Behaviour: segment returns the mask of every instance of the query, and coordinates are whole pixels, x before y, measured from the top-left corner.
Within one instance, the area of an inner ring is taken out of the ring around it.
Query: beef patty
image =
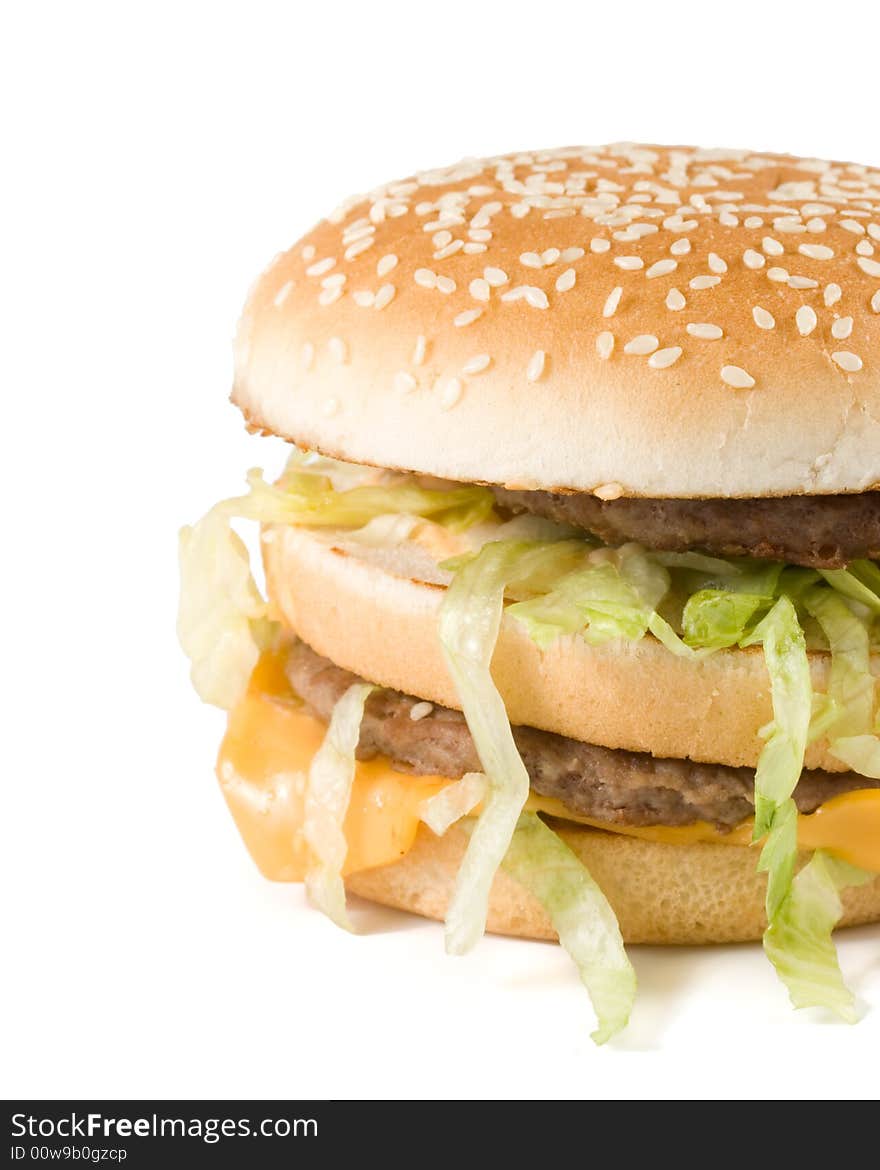
[[[806,496],[754,499],[653,499],[624,498],[604,501],[589,493],[557,493],[494,488],[498,503],[515,512],[526,511],[585,529],[612,546],[634,541],[655,550],[680,551],[698,549],[719,555],[780,560],[809,567],[838,568],[855,559],[880,559],[880,490],[850,495]]]
[[[754,770],[675,759],[657,759],[648,754],[598,746],[526,726],[516,726],[512,731],[535,792],[561,801],[571,812],[610,824],[679,826],[705,820],[726,832],[753,814]],[[455,777],[482,768],[462,712],[435,705],[422,718],[412,719],[411,712],[422,700],[383,688],[367,700],[357,753],[361,760],[380,755],[389,756],[399,770]],[[286,669],[293,688],[323,720],[328,721],[334,705],[349,686],[361,680],[299,642],[291,648]],[[880,783],[851,773],[838,774],[804,770],[794,795],[800,813],[810,813],[830,797],[853,790],[880,787]]]

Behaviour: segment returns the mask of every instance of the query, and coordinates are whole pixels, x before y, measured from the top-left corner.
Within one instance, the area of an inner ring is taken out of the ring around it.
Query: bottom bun
[[[765,930],[764,897],[766,879],[755,871],[757,851],[749,847],[705,844],[671,845],[555,822],[553,828],[588,868],[615,910],[626,943],[699,944],[757,940]],[[345,879],[348,890],[368,900],[442,920],[468,839],[461,826],[453,826],[441,839],[422,826],[413,847],[402,860],[390,866],[362,872]],[[545,911],[534,897],[501,871],[492,886],[487,928],[492,933],[556,941],[557,936]],[[864,886],[847,888],[842,895],[844,910],[841,926],[880,921],[880,874]]]

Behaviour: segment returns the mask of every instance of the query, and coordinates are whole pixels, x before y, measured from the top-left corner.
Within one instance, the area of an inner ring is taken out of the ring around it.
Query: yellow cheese
[[[263,874],[272,880],[301,881],[305,876],[309,856],[302,835],[305,781],[309,765],[323,738],[326,726],[304,709],[289,687],[279,658],[264,653],[253,675],[246,696],[231,713],[218,758],[217,772],[226,801],[248,849]],[[348,848],[344,874],[390,864],[404,856],[412,845],[419,827],[421,803],[451,782],[447,777],[401,774],[384,758],[357,763],[350,804],[344,825]],[[880,872],[880,790],[862,790],[834,797],[813,814],[798,817],[798,843],[805,849],[823,848],[857,866]],[[526,806],[529,810],[598,828],[673,845],[700,842],[745,846],[751,841],[751,822],[745,822],[727,834],[706,823],[677,827],[637,827],[610,825],[571,814],[559,801],[532,793]]]

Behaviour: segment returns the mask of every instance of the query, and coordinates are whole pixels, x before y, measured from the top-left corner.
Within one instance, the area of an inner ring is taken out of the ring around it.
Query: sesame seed
[[[827,227],[827,223],[823,218],[817,217],[812,217],[807,221],[806,226],[808,232],[819,234],[825,231]]]
[[[474,375],[482,372],[491,364],[491,356],[487,354],[479,354],[472,357],[466,362],[462,368],[462,373],[466,375]]]
[[[765,221],[759,216],[748,216],[744,222],[744,226],[749,229],[756,229],[762,227]]]
[[[754,306],[752,312],[753,318],[757,326],[762,329],[769,330],[773,329],[776,323],[773,315],[761,306]]]
[[[417,285],[428,289],[432,289],[436,286],[437,280],[437,275],[433,270],[425,268],[420,268],[415,270],[414,275],[414,280]]]
[[[711,340],[716,340],[723,337],[723,330],[717,325],[710,323],[689,323],[686,327],[688,333],[692,336],[700,339]]]
[[[665,302],[667,309],[674,311],[680,311],[686,307],[686,299],[679,289],[672,287],[668,293]]]
[[[322,290],[318,297],[319,304],[323,306],[327,306],[336,302],[342,295],[342,288],[339,286],[331,286]]]
[[[853,327],[853,318],[849,315],[838,319],[833,322],[831,329],[832,336],[836,339],[841,340],[847,339],[851,335]]]
[[[716,275],[702,275],[694,278],[689,282],[689,287],[694,290],[702,290],[710,288],[720,283],[720,277]]]
[[[722,226],[731,227],[736,227],[739,225],[739,221],[737,217],[731,213],[726,211],[719,214],[719,221]]]
[[[840,222],[840,226],[851,233],[859,235],[862,235],[866,232],[864,226],[857,221],[852,219],[842,219]]]
[[[750,269],[755,270],[763,268],[766,262],[764,256],[753,249],[746,249],[743,255],[744,265]]]
[[[835,351],[831,355],[836,364],[842,369],[847,372],[857,372],[862,369],[863,365],[861,358],[857,355],[849,351]]]
[[[831,307],[841,299],[842,295],[841,287],[835,283],[829,283],[824,290],[824,302],[826,307]]]
[[[643,355],[651,354],[659,347],[659,340],[655,336],[648,334],[644,334],[636,336],[624,345],[624,352],[628,354]]]
[[[412,391],[416,388],[417,382],[415,377],[407,371],[401,370],[396,373],[394,377],[394,388],[401,393],[408,393]]]
[[[346,274],[342,273],[335,273],[322,278],[321,283],[322,287],[327,288],[332,288],[339,287],[345,284],[347,280]]]
[[[870,302],[871,307],[873,312],[880,313],[880,290],[877,290],[873,295]]]
[[[520,255],[519,259],[521,264],[527,267],[536,268],[541,268],[543,265],[541,256],[533,252],[527,252]]]
[[[857,262],[859,267],[869,276],[874,277],[880,277],[880,262],[864,257],[860,257]]]
[[[807,336],[814,331],[818,323],[818,319],[815,311],[809,306],[802,306],[797,310],[796,317],[796,325],[801,336]]]
[[[446,245],[433,253],[433,259],[438,260],[445,259],[455,254],[459,251],[463,249],[464,243],[461,239],[457,239]]]
[[[302,346],[301,355],[301,361],[302,367],[306,370],[310,369],[313,363],[315,354],[315,348],[312,343],[307,342]]]
[[[778,267],[772,267],[767,270],[767,276],[770,280],[781,283],[788,283],[789,279],[789,274],[786,268]]]
[[[484,243],[468,241],[464,245],[462,251],[466,254],[480,254],[487,251],[487,247]]]
[[[447,296],[456,290],[456,282],[450,277],[443,275],[436,276],[436,289]]]
[[[373,236],[369,236],[353,243],[344,251],[344,258],[350,261],[373,245],[374,241]]]
[[[855,249],[858,255],[865,256],[872,256],[875,250],[872,244],[867,240],[860,240]]]
[[[339,337],[331,337],[328,341],[327,345],[331,358],[339,364],[345,364],[348,359],[348,349],[344,340]]]
[[[478,319],[483,313],[482,308],[473,308],[459,313],[454,317],[454,325],[457,327],[463,327],[469,325]]]
[[[450,409],[456,405],[460,399],[463,391],[463,383],[458,377],[451,377],[445,383],[440,394],[440,401],[441,407],[445,410]]]
[[[599,357],[603,360],[609,359],[614,349],[615,339],[613,334],[608,331],[603,331],[598,336],[596,342],[596,347]]]
[[[605,501],[619,499],[623,494],[623,486],[618,482],[612,482],[598,485],[594,490],[593,494],[599,499]]]
[[[541,256],[541,261],[544,266],[548,266],[556,263],[560,256],[560,251],[556,248],[551,248],[546,250]]]
[[[721,370],[721,378],[728,385],[736,389],[747,389],[755,386],[755,380],[741,367],[733,365],[724,365]]]
[[[650,279],[670,274],[678,268],[678,262],[674,259],[667,258],[656,262],[649,267],[646,273],[646,277]]]
[[[470,295],[475,299],[481,301],[489,301],[491,293],[489,282],[482,278],[475,278],[470,282],[469,289]]]
[[[556,291],[562,293],[568,291],[575,286],[576,278],[575,270],[569,267],[558,277],[555,283]]]
[[[394,285],[390,283],[383,284],[376,294],[374,301],[374,308],[380,310],[387,306],[394,297],[396,293],[396,289]]]
[[[294,287],[294,281],[288,280],[277,291],[273,299],[273,304],[277,307],[281,307]]]
[[[549,302],[545,292],[541,289],[535,286],[525,286],[524,296],[528,304],[534,308],[545,309],[549,308]]]
[[[780,242],[769,236],[765,236],[762,241],[762,248],[767,255],[776,256],[782,255],[785,251],[784,247]]]
[[[427,701],[421,701],[414,704],[411,708],[409,714],[409,718],[413,721],[419,721],[429,715],[433,710],[433,704]]]
[[[427,340],[424,335],[417,335],[412,357],[412,364],[416,366],[421,366],[425,359],[427,347]]]
[[[611,245],[610,241],[601,237],[591,239],[590,246],[592,252],[598,254],[605,253],[610,249]]]
[[[304,246],[301,252],[302,259],[306,262],[312,261],[316,253],[315,245],[309,244]]]
[[[585,255],[584,249],[576,246],[564,249],[561,253],[560,258],[562,262],[571,263],[580,259]]]
[[[648,359],[648,365],[653,368],[658,369],[662,369],[667,368],[676,362],[680,357],[682,353],[682,348],[677,346],[657,350]]]
[[[472,229],[469,230],[468,235],[471,240],[479,242],[489,242],[493,237],[493,232],[484,228]]]
[[[623,290],[621,286],[616,286],[607,297],[604,305],[602,314],[604,318],[610,318],[615,314],[620,302]]]
[[[505,271],[496,267],[486,267],[483,274],[486,281],[491,287],[500,287],[509,282],[509,277]]]
[[[537,382],[541,377],[544,371],[546,358],[546,353],[542,350],[536,350],[532,356],[528,364],[526,374],[527,380],[531,383]]]
[[[812,259],[819,260],[828,260],[834,258],[834,252],[832,248],[823,245],[811,244],[801,244],[798,249],[799,253]]]
[[[331,257],[327,257],[308,266],[306,270],[306,275],[310,277],[320,276],[324,274],[334,267],[336,262],[335,258]]]
[[[670,253],[676,256],[686,255],[690,253],[692,247],[690,239],[685,238],[674,240],[669,249]]]
[[[711,272],[718,274],[725,274],[728,270],[727,264],[717,253],[710,252],[708,256],[708,265]]]
[[[876,241],[880,242],[880,224],[872,223],[868,225],[867,230],[868,234]]]
[[[788,282],[789,286],[793,289],[801,290],[818,288],[819,284],[817,280],[799,275],[790,275]]]
[[[377,274],[380,278],[385,276],[397,266],[398,262],[398,256],[392,252],[382,257],[378,262],[376,268]]]
[[[361,307],[370,307],[374,304],[375,297],[374,293],[370,290],[356,290],[352,295],[356,304]]]
[[[624,270],[631,271],[642,269],[644,266],[644,262],[641,257],[629,255],[617,257],[613,260],[614,264]]]

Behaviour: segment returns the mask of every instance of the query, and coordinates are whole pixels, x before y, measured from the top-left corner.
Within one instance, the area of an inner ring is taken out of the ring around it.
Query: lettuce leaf
[[[340,927],[352,931],[353,927],[347,914],[342,869],[348,849],[343,826],[350,799],[355,767],[355,756],[366,699],[375,688],[371,684],[359,683],[351,686],[335,704],[324,740],[312,760],[307,779],[303,833],[315,861],[306,873],[305,885],[310,901]]]
[[[191,664],[191,679],[196,692],[203,701],[228,710],[243,696],[262,647],[272,637],[274,626],[266,620],[267,608],[251,573],[247,548],[230,526],[227,516],[215,508],[193,526],[182,528],[179,535],[180,588],[177,627],[179,641]]]
[[[251,469],[247,477],[250,490],[247,495],[226,501],[220,507],[228,514],[272,524],[289,524],[310,527],[345,527],[360,528],[376,517],[387,514],[410,515],[431,519],[456,531],[464,530],[487,518],[493,512],[494,498],[488,489],[470,485],[448,489],[426,489],[407,482],[384,485],[363,485],[336,492],[329,477],[301,472],[286,473],[280,485],[267,484],[260,469]]]
[[[488,783],[487,795],[459,871],[446,918],[446,945],[448,953],[461,954],[472,948],[484,931],[491,881],[507,850],[520,813],[529,793],[529,778],[516,747],[505,708],[489,670],[501,622],[505,588],[509,582],[534,580],[567,555],[564,547],[520,541],[491,542],[458,569],[441,605],[439,629],[442,648]]]
[[[843,913],[839,892],[846,886],[859,885],[871,879],[872,875],[817,850],[807,865],[798,873],[787,896],[764,936],[765,951],[787,988],[794,1008],[826,1007],[848,1022],[854,1023],[857,1018],[854,997],[844,983],[831,933]]]
[[[419,818],[438,836],[442,836],[450,826],[469,814],[484,800],[487,789],[486,775],[480,772],[470,772],[465,774],[457,781],[445,787],[438,793],[422,802]]]
[[[775,815],[791,795],[802,773],[812,710],[812,687],[804,633],[794,606],[788,596],[779,598],[755,629],[741,640],[742,647],[761,643],[770,680],[774,717],[771,731],[759,758],[755,781],[755,817],[754,840],[758,840],[772,829]]]
[[[534,813],[523,813],[519,820],[503,862],[503,869],[538,899],[548,913],[562,945],[574,961],[594,1007],[598,1026],[591,1036],[597,1044],[603,1044],[625,1026],[628,1021],[636,990],[636,975],[626,955],[615,915],[606,898],[585,867],[564,842]]]

